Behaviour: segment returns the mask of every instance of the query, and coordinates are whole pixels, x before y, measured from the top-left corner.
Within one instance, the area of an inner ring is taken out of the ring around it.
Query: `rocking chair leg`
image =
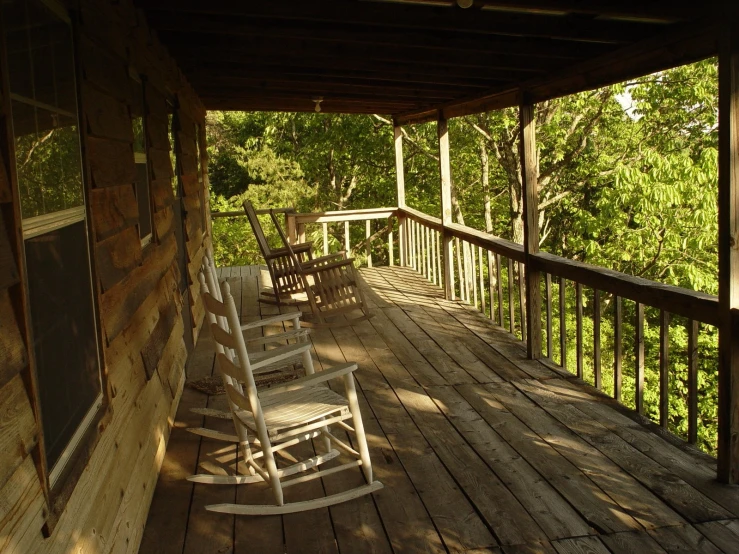
[[[359,406],[357,396],[354,379],[352,374],[348,374],[343,377],[350,409],[352,415],[353,423],[358,445],[357,445],[362,463],[362,471],[368,484],[372,484],[373,480],[371,461],[367,445],[366,438]]]

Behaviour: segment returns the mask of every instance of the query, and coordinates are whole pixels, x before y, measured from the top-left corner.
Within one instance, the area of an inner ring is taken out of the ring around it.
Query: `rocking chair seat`
[[[268,434],[273,439],[279,435],[288,435],[291,428],[300,426],[301,429],[308,424],[319,421],[325,417],[340,420],[351,418],[347,400],[343,397],[327,388],[315,386],[274,395],[264,398],[261,403]],[[256,433],[256,424],[252,415],[248,410],[240,410],[235,413],[243,424]]]

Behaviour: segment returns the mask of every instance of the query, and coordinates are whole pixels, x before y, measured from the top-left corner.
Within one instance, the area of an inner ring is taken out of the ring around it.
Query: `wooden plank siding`
[[[204,112],[201,103],[132,2],[81,0],[69,3],[75,28],[80,114],[88,209],[99,323],[102,333],[105,415],[97,425],[95,446],[87,450],[77,479],[56,507],[51,506],[43,468],[37,465],[40,434],[29,362],[20,241],[18,193],[6,138],[0,137],[0,549],[4,553],[132,553],[138,550],[151,499],[185,381],[185,333],[197,335],[197,329],[184,329],[177,257],[185,255],[191,264],[199,263],[209,239],[199,208],[184,217],[183,227],[194,229],[183,252],[178,252],[173,230],[172,166],[169,156],[166,97],[178,96],[182,119],[190,123],[189,140],[194,141],[195,121],[204,127]],[[131,118],[132,86],[129,67],[146,77],[146,108],[154,114],[148,119],[151,179],[150,192],[155,234],[151,243],[142,247],[138,231],[139,213],[134,184],[136,176]],[[195,326],[202,322],[202,304],[197,287],[191,289],[192,306],[198,311]],[[199,199],[203,195],[197,175],[187,194]],[[10,121],[3,114],[0,123],[7,134]],[[186,144],[186,155],[192,158],[194,145]]]
[[[573,376],[556,373],[545,363],[527,358],[525,345],[470,306],[446,300],[442,290],[408,268],[385,267],[361,270],[362,284],[373,319],[356,325],[311,332],[317,369],[349,361],[358,362],[358,392],[375,474],[386,486],[374,495],[326,509],[282,517],[248,518],[205,512],[204,505],[213,502],[272,502],[267,488],[256,484],[237,487],[192,484],[184,478],[221,458],[221,471],[233,470],[233,449],[213,440],[194,437],[183,427],[204,425],[227,432],[231,423],[191,414],[190,406],[223,406],[224,398],[187,390],[188,402],[180,407],[142,541],[141,554],[182,554],[192,552],[230,552],[301,553],[324,552],[560,552],[630,553],[635,552],[735,552],[739,539],[739,501],[733,488],[714,481],[715,461],[688,446],[678,447],[616,407],[614,402]],[[222,268],[221,279],[228,279],[244,322],[274,313],[277,308],[257,303],[259,291],[268,287],[269,277],[264,267]],[[299,500],[342,490],[362,482],[358,469],[355,476],[345,471],[342,483],[333,475],[291,492]],[[190,375],[197,378],[214,373],[213,340],[204,332],[188,363]]]

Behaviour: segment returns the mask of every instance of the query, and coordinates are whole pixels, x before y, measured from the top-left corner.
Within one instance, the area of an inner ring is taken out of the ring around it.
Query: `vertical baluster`
[[[600,291],[594,288],[594,301],[593,308],[594,312],[593,319],[593,346],[594,382],[595,387],[600,391],[602,388],[601,361],[601,344],[600,340],[601,320],[601,298]]]
[[[644,355],[645,351],[644,338],[644,306],[640,303],[636,303],[635,330],[635,406],[636,410],[639,414],[643,414],[644,410],[643,402],[644,382]]]
[[[478,247],[479,273],[479,287],[481,303],[481,310],[484,315],[487,315],[486,296],[484,285],[484,275],[483,256],[483,252],[482,247]]]
[[[664,310],[660,310],[660,397],[659,404],[660,424],[664,429],[668,428],[669,410],[669,334],[670,314]]]
[[[411,220],[411,254],[412,268],[417,271],[416,241],[416,225],[417,225],[415,220]]]
[[[328,236],[328,223],[324,222],[323,224],[322,222],[323,242],[323,253],[324,255],[328,255],[329,251]]]
[[[418,232],[419,236],[419,271],[422,275],[426,276],[425,260],[425,243],[424,238],[425,226],[419,222]]]
[[[546,355],[551,361],[553,355],[552,324],[552,281],[551,274],[547,273],[545,276],[546,311],[546,332],[547,336],[546,343],[547,346]]]
[[[433,282],[436,286],[439,284],[438,268],[437,261],[437,231],[432,229],[431,232],[431,247],[432,253],[431,257]]]
[[[567,366],[567,346],[566,323],[566,282],[564,278],[559,278],[559,307],[560,329],[560,364],[562,368],[566,370]]]
[[[344,222],[344,248],[347,257],[351,257],[350,231],[350,224],[348,220]]]
[[[465,286],[462,268],[462,261],[461,254],[460,241],[458,237],[454,237],[454,241],[456,253],[457,265],[457,272],[460,289],[460,299],[466,303],[467,299],[464,293],[465,291]]]
[[[366,251],[367,259],[367,267],[372,268],[372,260],[371,245],[369,239],[371,235],[371,221],[366,219],[365,224]]]
[[[698,344],[699,322],[694,320],[689,320],[688,323],[688,425],[688,441],[694,445],[697,441],[698,403]]]
[[[582,286],[580,283],[576,283],[576,347],[577,377],[583,379],[583,313],[582,290]]]
[[[496,276],[497,284],[498,313],[499,319],[499,325],[504,328],[504,317],[503,294],[502,278],[501,267],[501,262],[500,255],[496,253],[495,256]]]
[[[518,264],[518,281],[519,301],[519,305],[521,329],[521,337],[523,342],[527,341],[526,309],[525,292],[525,277],[524,264],[520,262]]]
[[[444,277],[442,263],[442,251],[441,244],[442,236],[441,232],[436,232],[436,257],[438,285],[444,287],[447,285],[444,282]]]
[[[430,279],[430,261],[429,238],[429,229],[426,225],[422,225],[423,242],[424,256],[424,272],[427,278]]]
[[[508,292],[509,314],[509,327],[511,334],[515,334],[515,313],[514,290],[514,283],[515,279],[513,267],[513,260],[509,258],[508,261]]]
[[[389,265],[392,267],[394,264],[394,236],[392,226],[389,231],[388,238]]]
[[[622,382],[622,298],[615,295],[614,300],[614,399],[621,402]]]
[[[494,266],[493,254],[490,250],[486,250],[487,257],[488,273],[488,288],[490,303],[490,317],[491,321],[495,322],[496,318],[495,308],[493,276]]]
[[[472,283],[473,295],[473,304],[476,310],[478,305],[478,299],[477,276],[477,263],[476,254],[474,246],[470,244],[469,246],[470,250],[470,258],[471,268],[470,275]]]

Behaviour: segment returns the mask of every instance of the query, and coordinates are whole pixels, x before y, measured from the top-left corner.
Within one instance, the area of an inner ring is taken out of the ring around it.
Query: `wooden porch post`
[[[396,168],[397,194],[397,207],[401,210],[406,207],[405,196],[404,168],[402,139],[402,128],[396,124],[394,127],[394,140]],[[406,266],[406,243],[407,239],[406,226],[406,217],[401,211],[398,215],[399,249],[400,267]]]
[[[523,192],[524,224],[525,275],[526,289],[526,326],[527,354],[530,359],[537,359],[541,357],[541,304],[540,273],[532,268],[530,256],[539,251],[537,158],[535,138],[535,113],[533,104],[522,102],[519,108],[521,171]]]
[[[718,200],[719,206],[718,245],[719,267],[719,384],[718,425],[718,480],[728,483],[739,483],[739,324],[739,202],[739,26],[732,21],[722,34],[719,56],[719,179]]]
[[[445,296],[447,300],[455,300],[455,295],[453,266],[452,236],[446,231],[446,226],[452,222],[451,187],[451,177],[448,130],[447,120],[440,116],[437,122],[437,128],[439,144],[439,157],[441,181],[441,207],[443,255]]]

